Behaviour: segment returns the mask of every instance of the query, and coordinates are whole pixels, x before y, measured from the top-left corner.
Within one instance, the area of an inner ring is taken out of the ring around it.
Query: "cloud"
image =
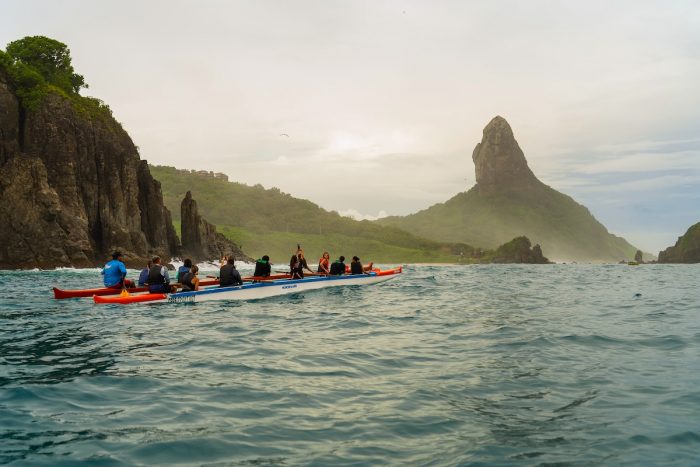
[[[340,216],[349,217],[356,220],[375,220],[386,217],[388,216],[387,211],[381,210],[376,214],[378,215],[363,214],[355,209],[350,208],[350,209],[339,211]]]

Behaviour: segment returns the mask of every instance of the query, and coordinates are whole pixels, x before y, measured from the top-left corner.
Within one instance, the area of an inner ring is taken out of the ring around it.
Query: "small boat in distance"
[[[302,279],[278,279],[258,281],[237,286],[204,288],[198,291],[181,292],[170,294],[131,294],[123,296],[101,296],[95,295],[93,299],[95,303],[104,304],[155,303],[197,303],[207,301],[232,300],[252,300],[331,287],[354,285],[369,285],[384,282],[397,277],[402,273],[402,266],[387,270],[376,270],[366,274],[331,276],[309,276]]]

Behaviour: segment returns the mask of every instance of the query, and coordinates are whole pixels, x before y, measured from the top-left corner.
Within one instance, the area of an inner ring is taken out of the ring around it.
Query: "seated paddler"
[[[127,271],[123,261],[122,263],[123,256],[121,252],[115,251],[112,255],[112,260],[106,263],[104,267],[101,271],[101,275],[105,276],[103,277],[104,287],[114,288],[131,287],[135,286],[132,281],[126,279]]]
[[[239,273],[235,267],[234,258],[231,254],[227,259],[225,264],[220,268],[219,278],[220,282],[220,287],[224,287],[238,285],[242,285],[242,279]]]
[[[167,267],[163,266],[161,263],[161,258],[157,256],[152,259],[152,265],[149,271],[148,279],[147,281],[150,293],[170,293],[170,280]]]
[[[271,274],[271,265],[269,261],[270,259],[268,255],[264,255],[262,258],[257,260],[255,264],[255,268],[253,276],[256,277],[269,277]]]

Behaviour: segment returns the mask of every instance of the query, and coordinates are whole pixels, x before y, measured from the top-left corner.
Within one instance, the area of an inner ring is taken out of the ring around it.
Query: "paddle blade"
[[[130,296],[130,295],[126,288],[123,288],[119,296],[122,297],[126,297]]]

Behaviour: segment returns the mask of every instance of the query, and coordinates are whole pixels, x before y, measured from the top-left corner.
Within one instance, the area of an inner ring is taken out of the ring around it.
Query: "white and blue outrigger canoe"
[[[138,294],[132,294],[110,297],[94,295],[94,303],[115,303],[119,304],[140,303],[195,303],[219,300],[252,300],[331,287],[354,285],[369,285],[384,282],[397,277],[402,273],[402,267],[380,271],[373,271],[365,274],[355,275],[327,276],[308,276],[302,279],[286,279],[264,280],[247,283],[239,286],[221,287],[216,286],[203,288],[198,291],[188,291],[169,294],[152,293]]]

